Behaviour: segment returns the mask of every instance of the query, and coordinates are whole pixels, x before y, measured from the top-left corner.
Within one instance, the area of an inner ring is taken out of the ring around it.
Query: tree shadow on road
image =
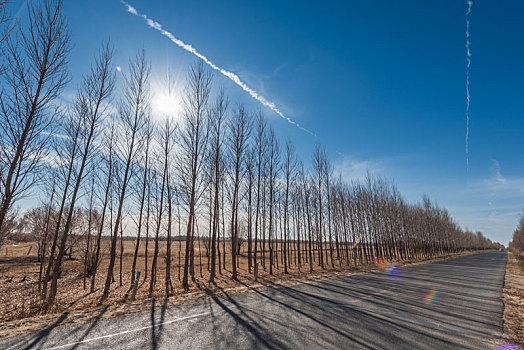
[[[284,343],[277,339],[260,325],[260,320],[256,320],[246,313],[246,308],[229,295],[223,288],[218,287],[224,297],[222,298],[212,295],[211,297],[215,304],[218,306],[230,316],[244,329],[252,336],[254,337],[255,341],[252,345],[256,347],[260,345],[266,348],[278,348],[282,349],[287,347]],[[233,307],[229,306],[224,301],[231,303]]]
[[[164,329],[163,325],[165,320],[165,315],[167,307],[168,300],[167,298],[163,299],[162,304],[160,310],[160,318],[158,322],[156,320],[156,312],[157,314],[156,305],[156,298],[152,298],[152,303],[150,316],[151,326],[151,347],[153,350],[157,350],[159,346],[159,341],[161,338]]]
[[[70,349],[72,350],[76,349],[80,344],[90,333],[96,326],[100,320],[107,310],[109,306],[105,306],[105,307],[101,309],[97,316],[92,320],[90,321],[89,326],[83,334],[77,341],[76,339],[77,344],[76,344]]]
[[[286,287],[281,287],[264,291],[255,290],[256,293],[272,302],[279,305],[284,309],[288,309],[318,324],[337,337],[342,337],[363,347],[370,348],[383,348],[386,343],[378,343],[386,340],[391,341],[395,339],[397,343],[418,347],[426,341],[432,344],[439,344],[444,347],[460,347],[464,344],[457,343],[458,337],[462,340],[466,338],[471,339],[478,338],[478,334],[462,334],[456,337],[460,329],[449,332],[454,326],[447,327],[441,321],[428,319],[427,307],[412,308],[407,312],[409,306],[414,306],[402,300],[402,292],[399,297],[392,300],[390,296],[376,295],[367,306],[361,306],[326,297],[325,293],[331,290],[330,284],[324,284],[319,290],[320,294],[312,292],[309,288],[317,289],[317,285],[305,285]],[[365,331],[366,334],[374,334],[370,337],[361,338],[358,332],[349,332],[348,329]],[[460,319],[469,319],[461,315]],[[396,336],[402,333],[402,337]],[[338,295],[333,292],[332,296]]]
[[[21,343],[29,341],[27,340],[21,340],[16,344],[12,344],[13,348],[20,349],[28,350],[33,349],[38,347],[43,348],[49,336],[53,330],[57,327],[66,319],[70,312],[65,312],[48,327],[38,332],[30,342],[29,344],[24,347]],[[96,326],[103,315],[107,310],[108,306],[105,306],[94,319],[89,322],[89,325],[80,338],[75,339],[74,346],[70,349],[76,349],[82,342],[91,332]],[[69,332],[70,335],[73,332]],[[83,325],[79,326],[82,327]]]
[[[66,319],[69,314],[69,312],[65,312],[48,327],[38,332],[35,337],[23,350],[27,350],[32,349],[38,345],[42,345],[44,344],[47,338],[53,329],[57,327],[62,321]],[[20,347],[22,346],[18,347],[15,346],[14,348],[22,348]]]

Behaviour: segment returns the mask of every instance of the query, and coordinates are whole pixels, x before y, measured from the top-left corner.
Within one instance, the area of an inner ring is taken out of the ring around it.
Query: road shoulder
[[[524,348],[524,269],[522,266],[522,261],[524,261],[524,257],[521,257],[521,265],[519,266],[517,258],[511,253],[509,253],[506,269],[505,280],[503,291],[504,313],[504,337],[506,341],[519,345]]]

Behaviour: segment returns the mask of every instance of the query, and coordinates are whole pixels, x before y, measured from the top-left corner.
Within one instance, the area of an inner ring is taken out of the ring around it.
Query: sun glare
[[[163,74],[161,73],[153,79],[151,89],[151,104],[153,117],[158,120],[163,120],[167,117],[171,117],[175,119],[175,121],[179,120],[183,111],[183,98],[184,82],[181,76],[183,71],[179,69],[175,69],[174,72],[168,69],[167,74]]]
[[[180,114],[182,111],[182,103],[179,92],[171,92],[171,94],[164,91],[159,90],[153,93],[153,97],[152,102],[153,112],[156,118],[164,118],[168,116],[178,119]]]

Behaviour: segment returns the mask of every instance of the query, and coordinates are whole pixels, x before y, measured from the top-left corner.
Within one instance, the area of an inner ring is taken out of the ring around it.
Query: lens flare
[[[504,343],[506,344],[502,344],[497,347],[496,350],[523,350],[520,347],[514,344],[508,343]]]
[[[438,295],[438,291],[437,290],[433,288],[427,293],[424,299],[424,303],[427,305],[431,305],[435,302]]]
[[[402,274],[402,270],[395,264],[396,265],[391,265],[386,268],[388,276],[395,281],[399,278],[400,278]]]
[[[360,241],[362,237],[362,235],[360,235],[356,242],[350,247],[351,250],[355,248],[358,244]]]
[[[113,65],[115,69],[119,72],[122,72],[122,67],[115,64]]]

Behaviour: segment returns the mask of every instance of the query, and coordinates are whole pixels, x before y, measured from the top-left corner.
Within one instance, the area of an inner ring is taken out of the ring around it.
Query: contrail
[[[213,69],[218,71],[225,76],[230,79],[262,104],[272,110],[289,123],[294,125],[300,129],[316,137],[316,135],[288,117],[285,116],[277,107],[274,103],[269,101],[248,86],[243,82],[240,79],[237,75],[224,69],[219,67],[198,51],[189,44],[184,43],[182,40],[176,38],[169,32],[163,29],[161,25],[149,18],[144,14],[140,14],[135,8],[125,1],[121,0],[121,3],[126,6],[128,12],[136,16],[143,18],[150,27],[158,31],[163,35],[170,39],[174,43],[183,49],[191,53],[202,60]]]
[[[469,127],[470,119],[469,115],[470,103],[470,93],[469,89],[470,81],[471,52],[470,47],[470,17],[473,1],[471,0],[467,0],[466,2],[468,6],[466,14],[466,58],[467,62],[466,69],[466,140],[465,144],[466,150],[466,160],[467,170],[469,173]]]
[[[9,26],[8,27],[7,33],[10,33],[13,29],[17,19],[22,11],[24,9],[27,2],[27,0],[25,0],[21,5],[20,7],[13,18],[12,17],[11,22]]]

